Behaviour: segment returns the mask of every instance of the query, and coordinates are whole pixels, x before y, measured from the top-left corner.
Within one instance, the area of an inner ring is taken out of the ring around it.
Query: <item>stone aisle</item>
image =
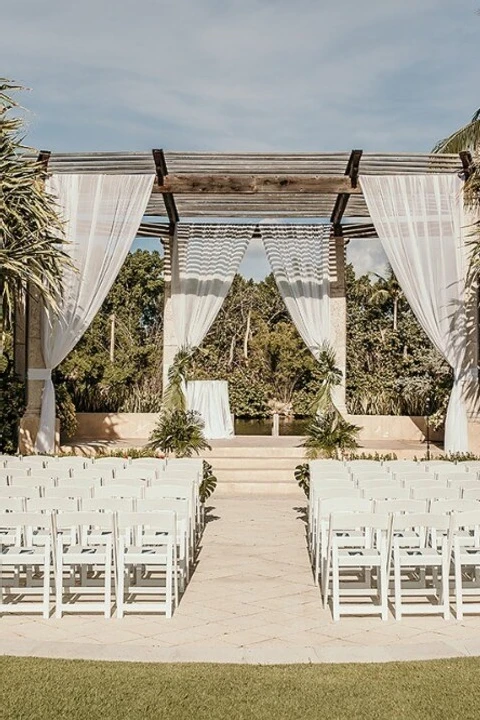
[[[318,589],[314,586],[307,556],[302,508],[306,505],[302,494],[288,496],[262,495],[214,496],[196,570],[179,608],[171,620],[151,615],[127,616],[121,620],[85,615],[73,615],[47,621],[33,616],[5,616],[0,619],[0,654],[128,660],[166,661],[264,662],[268,663],[375,661],[480,654],[480,617],[467,618],[461,623],[444,621],[439,617],[410,617],[397,624],[393,619],[385,623],[376,617],[345,617],[338,623],[332,623],[330,611],[322,611]]]

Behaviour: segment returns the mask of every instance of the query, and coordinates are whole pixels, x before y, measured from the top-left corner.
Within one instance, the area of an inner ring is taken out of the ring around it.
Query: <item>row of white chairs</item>
[[[447,514],[414,512],[393,513],[360,511],[331,512],[328,523],[328,539],[322,585],[324,605],[329,603],[331,589],[333,620],[338,621],[342,615],[380,614],[383,621],[389,618],[389,605],[393,604],[395,619],[400,620],[404,614],[440,614],[446,619],[450,619],[450,603],[453,598],[457,620],[467,613],[480,613],[480,509]]]
[[[0,557],[0,613],[41,612],[44,618],[50,617],[52,590],[55,598],[55,616],[60,617],[67,612],[103,612],[105,617],[111,617],[113,592],[115,596],[117,618],[122,618],[125,612],[163,612],[170,618],[178,603],[179,589],[179,548],[176,512],[169,510],[130,510],[114,512],[107,510],[101,512],[88,510],[52,512],[16,511],[1,513],[2,543]],[[102,601],[79,599],[93,596],[103,596]],[[40,595],[40,602],[29,601],[33,595]],[[145,596],[149,600],[138,600]]]
[[[324,580],[322,576],[326,561],[327,551],[328,526],[330,515],[335,512],[358,512],[387,514],[392,513],[420,513],[447,514],[454,512],[460,512],[480,510],[479,499],[469,499],[451,498],[436,500],[426,498],[418,499],[399,498],[395,499],[350,497],[332,495],[318,499],[318,519],[310,546],[310,554],[314,576],[316,584]]]

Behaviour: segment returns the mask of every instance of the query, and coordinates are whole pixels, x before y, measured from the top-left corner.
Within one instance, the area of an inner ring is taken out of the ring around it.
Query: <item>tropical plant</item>
[[[303,463],[296,466],[294,472],[294,476],[297,483],[301,489],[302,489],[308,499],[310,492],[310,469],[308,463]]]
[[[475,111],[472,117],[471,121],[460,128],[447,137],[439,141],[433,149],[433,153],[452,153],[457,154],[463,151],[468,150],[472,151],[476,149],[480,146],[480,108]]]
[[[25,409],[25,388],[24,384],[8,367],[4,371],[0,373],[0,395],[1,399],[0,408],[0,453],[16,453],[18,449],[18,428],[20,419]]]
[[[205,503],[206,500],[212,495],[216,488],[218,482],[216,477],[213,473],[212,465],[205,460],[203,460],[203,478],[199,488],[199,495],[201,503]]]
[[[182,348],[177,353],[171,366],[168,371],[168,383],[163,395],[163,406],[165,410],[186,410],[186,404],[185,388],[187,372],[189,367],[191,354],[189,350]]]
[[[358,447],[357,438],[361,428],[347,421],[335,410],[331,410],[315,416],[307,428],[306,434],[306,438],[302,445],[306,450],[305,454],[308,459],[315,459],[320,457],[335,458],[340,458],[345,451],[354,449]]]
[[[400,302],[404,298],[404,294],[391,267],[389,267],[386,278],[376,273],[372,273],[378,280],[372,288],[370,298],[370,303],[377,304],[391,303],[393,311],[393,331],[396,332],[398,328],[398,311]]]
[[[6,328],[11,324],[14,306],[27,290],[36,292],[51,309],[56,310],[61,289],[62,266],[68,262],[67,255],[60,249],[59,244],[63,229],[57,214],[54,199],[46,193],[44,185],[46,174],[44,165],[29,158],[22,143],[23,119],[11,116],[11,111],[19,106],[11,97],[12,92],[23,89],[6,79],[0,78],[0,297],[0,347],[2,354]]]
[[[149,440],[148,446],[155,450],[161,450],[166,456],[173,454],[177,457],[190,457],[194,454],[198,455],[201,451],[211,449],[204,436],[204,423],[199,413],[191,410],[187,411],[182,409],[163,410]]]

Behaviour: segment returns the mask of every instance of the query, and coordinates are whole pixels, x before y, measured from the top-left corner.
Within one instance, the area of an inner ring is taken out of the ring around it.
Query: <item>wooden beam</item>
[[[338,194],[331,216],[331,222],[334,227],[334,234],[341,235],[341,222],[347,206],[351,193],[343,192]],[[358,181],[359,165],[363,152],[362,150],[352,150],[349,158],[345,172],[345,175],[350,178],[352,188],[358,189]]]
[[[41,152],[40,150],[37,160],[37,162],[43,165],[44,167],[45,172],[47,172],[48,168],[48,164],[51,156],[51,151],[47,151],[43,150]]]
[[[177,223],[179,222],[179,216],[175,201],[174,196],[172,191],[168,191],[163,194],[163,196],[165,207],[170,223],[170,231],[173,235]],[[168,170],[163,149],[155,149],[152,151],[156,169],[158,187],[163,185],[168,174]]]
[[[361,190],[353,185],[350,177],[341,175],[271,174],[197,174],[183,173],[165,175],[159,185],[154,185],[153,192],[165,194],[249,194],[274,193],[323,194],[361,194]]]

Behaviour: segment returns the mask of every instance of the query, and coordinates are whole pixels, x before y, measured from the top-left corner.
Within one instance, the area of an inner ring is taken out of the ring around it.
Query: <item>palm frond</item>
[[[480,108],[474,114],[471,121],[456,131],[451,135],[438,142],[432,150],[433,153],[453,153],[457,154],[462,151],[467,150],[473,151],[480,146]]]

